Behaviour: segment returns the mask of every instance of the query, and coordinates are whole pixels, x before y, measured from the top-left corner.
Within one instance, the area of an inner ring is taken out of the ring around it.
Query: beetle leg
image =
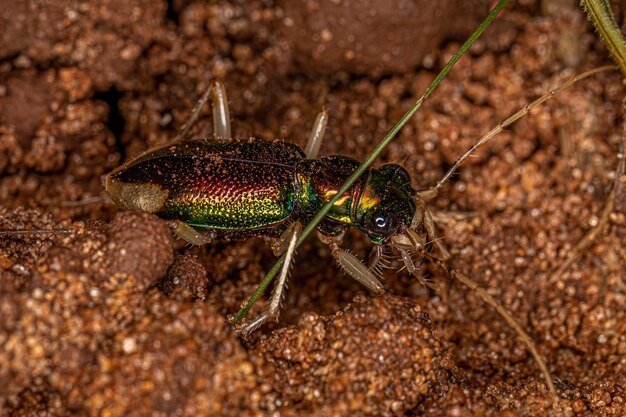
[[[423,201],[427,202],[433,200],[438,195],[438,191],[436,188],[432,187],[431,188],[420,190],[417,193],[418,197],[422,199]]]
[[[435,223],[429,210],[424,207],[424,226],[429,237],[431,242],[435,244],[441,255],[444,260],[450,259],[451,255],[445,246],[442,240],[438,238],[438,236]]]
[[[268,307],[262,313],[249,323],[237,331],[239,333],[249,333],[255,330],[269,319],[274,319],[278,321],[282,299],[286,286],[291,264],[295,256],[296,243],[302,229],[302,224],[299,222],[295,222],[278,238],[283,242],[287,242],[286,257],[278,279],[275,284]]]
[[[367,268],[371,270],[371,271],[375,271],[380,267],[380,263],[383,255],[383,248],[381,245],[377,245],[372,248],[369,258],[370,260]]]
[[[342,249],[339,246],[343,237],[343,234],[339,236],[335,237],[324,235],[318,232],[318,237],[330,247],[333,256],[341,268],[350,276],[374,292],[378,294],[384,293],[384,287],[371,270],[360,261],[357,257]]]
[[[177,220],[169,221],[169,225],[175,235],[182,239],[191,244],[200,246],[209,243],[211,239],[197,230],[181,221]]]
[[[227,98],[224,86],[220,81],[212,80],[209,86],[194,107],[188,120],[183,125],[179,133],[173,141],[185,140],[190,130],[197,121],[204,104],[208,101],[210,95],[212,99],[213,129],[214,136],[220,138],[231,138],[230,119]]]
[[[212,96],[213,131],[214,136],[218,138],[228,139],[231,138],[230,116],[229,113],[228,100],[224,86],[220,81],[214,80],[210,83],[213,89]]]
[[[443,243],[438,237],[436,226],[431,213],[425,205],[421,194],[415,201],[417,207],[416,212],[412,221],[411,228],[414,230],[419,223],[423,223],[425,229],[430,241],[436,246],[444,260],[450,259],[451,255]],[[437,189],[431,188],[425,191],[427,192],[431,190],[435,193],[432,197],[436,196]]]
[[[475,218],[478,218],[478,214],[475,212],[462,212],[439,210],[435,211],[431,211],[432,218],[436,224],[449,224],[452,220],[463,221],[468,221]]]
[[[293,222],[295,223],[290,224],[286,230],[282,233],[280,237],[276,238],[270,238],[271,243],[270,244],[274,256],[278,257],[287,251],[291,241],[292,233],[293,229],[297,227],[302,228],[301,223],[297,222]],[[297,223],[300,226],[296,226]]]
[[[419,281],[422,285],[435,291],[438,291],[438,286],[431,282],[429,282],[421,275],[418,267],[416,267],[410,255],[407,251],[403,249],[399,249],[402,259],[408,272]]]
[[[384,252],[384,245],[375,245],[371,250],[368,258],[368,262],[367,267],[376,277],[381,278],[383,274],[383,268],[389,268],[389,265],[387,263],[388,260]]]
[[[318,114],[312,129],[304,152],[305,152],[306,157],[312,159],[317,158],[324,136],[329,116],[327,111],[324,109]]]
[[[280,276],[275,285],[268,310],[268,317],[275,317],[277,320],[283,295],[292,262],[295,256],[296,243],[302,230],[302,224],[296,221],[285,231],[281,237],[281,240],[288,242],[285,261],[281,270]]]
[[[201,98],[198,101],[192,111],[188,120],[182,125],[181,129],[176,137],[173,142],[176,142],[181,140],[185,140],[189,131],[193,126],[196,122],[204,105],[207,101],[213,89],[213,82],[211,82],[209,86],[205,91]]]

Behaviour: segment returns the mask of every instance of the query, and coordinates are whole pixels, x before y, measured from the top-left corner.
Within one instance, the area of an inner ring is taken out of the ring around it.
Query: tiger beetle
[[[466,275],[450,267],[446,261],[451,256],[438,237],[433,216],[426,206],[467,157],[506,128],[560,91],[585,78],[615,68],[604,66],[581,73],[528,104],[492,129],[459,157],[434,186],[419,191],[412,188],[410,175],[400,165],[388,164],[375,169],[368,169],[339,197],[335,198],[343,185],[360,164],[352,158],[334,155],[317,158],[328,120],[326,110],[318,115],[304,150],[295,145],[276,141],[232,139],[226,93],[220,81],[212,81],[179,133],[171,143],[149,150],[102,177],[102,183],[114,202],[122,208],[154,214],[166,220],[175,234],[190,244],[201,245],[220,239],[245,239],[255,236],[267,236],[274,239],[272,247],[275,255],[285,254],[285,259],[268,305],[257,318],[238,329],[237,333],[250,333],[270,319],[278,319],[281,301],[303,223],[308,222],[327,202],[335,202],[317,227],[318,237],[330,247],[332,255],[344,271],[376,294],[385,292],[379,280],[386,256],[385,249],[389,247],[398,254],[408,272],[427,287],[437,288],[421,276],[417,264],[427,258],[474,291],[504,319],[526,345],[541,369],[552,396],[556,399],[556,391],[546,364],[529,335],[495,298]],[[356,228],[365,234],[375,246],[368,266],[340,247],[344,234],[348,228]],[[209,98],[212,102],[213,132],[208,138],[187,140],[187,136]],[[16,234],[64,234],[74,232],[66,229],[19,230],[0,230],[0,236]],[[626,165],[623,139],[620,148],[612,196]],[[440,256],[433,255],[428,249],[436,246]],[[591,238],[592,231],[579,244]],[[572,260],[570,256],[559,271]]]
[[[224,86],[218,81],[212,81],[178,135],[171,143],[150,150],[122,165],[102,178],[103,186],[116,204],[126,209],[155,214],[167,221],[175,234],[190,244],[199,245],[222,239],[236,240],[259,236],[273,237],[272,248],[276,256],[287,254],[267,307],[261,314],[238,331],[244,333],[251,332],[270,319],[278,320],[280,307],[296,245],[303,224],[308,223],[322,207],[337,195],[338,191],[361,163],[350,157],[332,155],[317,158],[328,120],[327,111],[319,112],[304,150],[295,145],[278,141],[232,139],[227,98]],[[391,164],[368,170],[338,198],[317,228],[319,239],[329,246],[333,257],[346,273],[375,293],[382,294],[385,290],[379,279],[387,246],[397,253],[409,273],[427,287],[437,288],[420,275],[418,264],[424,258],[431,259],[463,282],[465,276],[444,264],[450,255],[437,234],[435,222],[425,203],[436,197],[443,185],[470,154],[528,112],[578,80],[611,68],[603,67],[580,74],[527,105],[491,130],[458,159],[437,183],[430,188],[419,191],[412,188],[410,175],[402,166]],[[364,265],[358,258],[341,248],[345,231],[350,228],[359,229],[375,246],[368,266]],[[213,136],[201,139],[185,139],[209,97],[212,103],[213,121]],[[498,303],[485,293],[480,296],[496,308]],[[440,255],[439,259],[428,252],[435,245]],[[499,311],[510,324],[515,321],[505,312]],[[515,323],[516,331],[523,333],[522,329]]]
[[[201,245],[217,240],[234,240],[260,236],[275,237],[272,247],[275,255],[288,254],[274,289],[269,305],[260,315],[240,330],[245,333],[257,328],[270,318],[277,320],[290,266],[295,253],[295,244],[304,225],[331,199],[360,163],[352,158],[334,155],[317,158],[329,117],[326,111],[319,113],[304,150],[293,144],[276,141],[232,139],[226,92],[221,82],[213,80],[173,143],[150,150],[102,177],[103,186],[116,204],[125,209],[156,214],[167,221],[175,234],[190,244]],[[388,164],[375,169],[370,169],[337,201],[317,228],[319,238],[330,247],[332,255],[345,272],[375,293],[382,294],[385,290],[378,278],[385,246],[389,245],[399,253],[407,270],[426,285],[431,286],[420,274],[413,259],[432,242],[446,259],[449,255],[437,235],[434,221],[424,202],[436,195],[436,187],[419,193],[412,188],[410,176],[404,168],[395,164]],[[376,245],[371,262],[367,267],[356,257],[340,247],[347,228],[356,228],[362,232]],[[212,103],[213,119],[213,134],[209,138],[186,140],[187,135],[209,97]]]

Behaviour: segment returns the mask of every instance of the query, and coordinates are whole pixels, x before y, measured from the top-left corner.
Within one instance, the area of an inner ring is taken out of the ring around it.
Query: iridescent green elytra
[[[328,156],[317,159],[305,159],[303,151],[297,146],[289,143],[254,140],[223,140],[201,139],[181,142],[152,151],[112,172],[107,178],[108,186],[120,190],[111,194],[116,203],[126,208],[155,213],[164,219],[179,220],[212,238],[241,239],[257,235],[277,236],[294,220],[305,223],[336,194],[339,188],[359,165],[356,160],[341,156]],[[411,187],[409,174],[399,165],[386,165],[376,169],[371,169],[356,182],[335,204],[317,230],[329,235],[337,235],[350,226],[362,230],[374,243],[383,243],[392,235],[408,227],[415,211],[414,191]]]

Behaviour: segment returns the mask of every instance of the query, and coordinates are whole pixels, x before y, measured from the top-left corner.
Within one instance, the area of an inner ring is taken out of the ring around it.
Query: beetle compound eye
[[[382,229],[386,227],[388,222],[388,220],[387,216],[383,214],[379,214],[374,220],[375,226],[378,228]]]
[[[398,218],[394,213],[382,211],[376,211],[371,214],[368,218],[366,224],[366,228],[371,232],[377,235],[382,236],[389,236],[395,233],[399,226]]]

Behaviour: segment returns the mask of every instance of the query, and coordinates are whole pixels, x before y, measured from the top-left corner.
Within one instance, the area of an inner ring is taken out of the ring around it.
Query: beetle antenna
[[[569,80],[554,88],[550,89],[547,93],[530,103],[528,103],[522,108],[502,122],[501,122],[480,139],[459,158],[454,163],[444,176],[439,180],[435,186],[425,190],[418,191],[418,195],[427,201],[434,198],[445,183],[455,172],[464,160],[468,157],[478,148],[500,133],[519,119],[563,90],[577,82],[598,73],[616,69],[616,67],[610,65],[596,68],[582,73],[575,76]]]

